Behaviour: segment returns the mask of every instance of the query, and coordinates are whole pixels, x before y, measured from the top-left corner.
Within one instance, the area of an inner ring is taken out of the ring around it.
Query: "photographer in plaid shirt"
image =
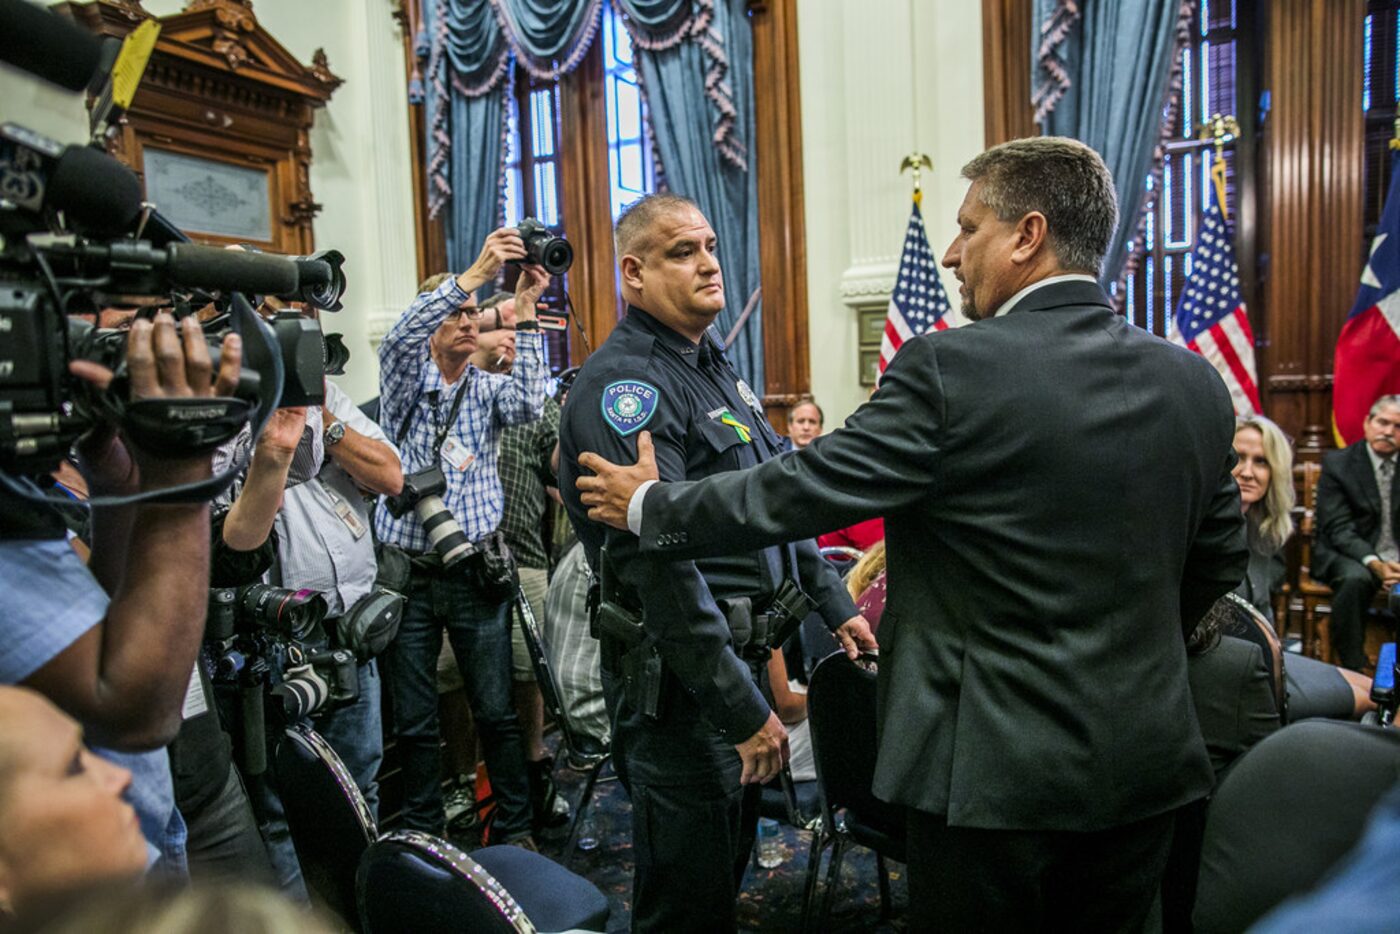
[[[488,236],[476,261],[466,271],[420,293],[380,345],[381,423],[401,448],[405,476],[425,469],[437,457],[448,484],[442,500],[473,543],[495,533],[502,517],[503,497],[497,466],[498,440],[504,426],[528,423],[541,417],[546,369],[534,306],[550,278],[539,266],[523,265],[516,291],[516,360],[511,375],[485,373],[468,362],[478,343],[479,310],[472,292],[495,278],[504,262],[522,260],[527,254],[516,228],[501,228]],[[531,812],[521,731],[512,703],[510,629],[506,603],[486,595],[461,570],[433,568],[427,536],[412,510],[397,519],[381,507],[375,517],[379,539],[417,555],[400,630],[386,657],[392,676],[395,725],[405,764],[405,827],[441,835],[445,829],[435,671],[444,629],[463,676],[497,803],[490,842],[519,842],[531,847]],[[436,439],[460,393],[466,393],[437,454]]]

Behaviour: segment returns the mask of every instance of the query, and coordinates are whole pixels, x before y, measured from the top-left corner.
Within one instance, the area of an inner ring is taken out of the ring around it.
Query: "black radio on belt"
[[[783,645],[815,607],[815,602],[790,578],[785,578],[763,616],[767,621],[766,644],[768,648],[777,648]],[[761,635],[757,632],[758,626],[756,622],[755,629],[755,637]]]

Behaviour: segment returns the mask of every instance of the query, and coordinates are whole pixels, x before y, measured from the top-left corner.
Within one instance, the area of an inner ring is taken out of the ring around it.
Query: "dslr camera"
[[[444,569],[455,566],[475,551],[465,532],[441,499],[446,489],[446,480],[440,466],[435,465],[405,476],[401,494],[385,499],[384,504],[394,518],[400,518],[411,509],[415,513]]]
[[[561,275],[571,267],[574,256],[572,245],[564,238],[555,235],[536,218],[525,218],[518,226],[519,234],[524,242],[527,255],[526,262],[539,265],[552,275]]]
[[[235,588],[211,588],[205,635],[206,647],[213,660],[214,680],[260,696],[265,690],[286,722],[293,722],[317,712],[354,703],[360,694],[355,654],[343,648],[325,648],[327,640],[322,625],[328,606],[322,594],[307,589],[293,590],[269,584],[258,583]]]

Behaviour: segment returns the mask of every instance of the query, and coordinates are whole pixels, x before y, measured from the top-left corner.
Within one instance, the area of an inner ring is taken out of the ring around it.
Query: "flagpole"
[[[925,168],[931,172],[933,166],[930,158],[927,154],[919,152],[913,152],[903,159],[900,168],[900,175],[912,168],[913,172],[913,201],[916,206],[921,206],[922,197],[921,178],[921,171]]]
[[[1217,196],[1217,201],[1223,218],[1228,222],[1229,214],[1226,193],[1226,163],[1223,156],[1224,145],[1236,139],[1240,132],[1240,127],[1234,115],[1224,115],[1217,113],[1201,126],[1199,138],[1213,140],[1216,155],[1211,174]],[[1396,126],[1400,126],[1399,119]]]

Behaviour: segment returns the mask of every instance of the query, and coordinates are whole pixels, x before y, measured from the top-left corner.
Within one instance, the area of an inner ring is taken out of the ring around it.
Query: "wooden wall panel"
[[[595,42],[577,69],[560,81],[560,107],[562,158],[560,162],[563,217],[575,249],[575,264],[567,275],[573,311],[586,332],[592,349],[601,346],[616,325],[620,311],[612,233],[609,155],[606,146],[598,143],[607,139],[607,121],[601,40]],[[581,364],[588,354],[575,329],[570,332],[570,354],[573,365]]]
[[[795,0],[750,3],[753,38],[756,140],[754,145],[759,204],[760,266],[764,334],[765,402],[771,423],[780,431],[786,432],[786,410],[810,392],[810,372],[800,96]]]
[[[1267,345],[1262,351],[1266,411],[1295,438],[1300,454],[1306,457],[1332,446],[1330,429],[1332,358],[1337,336],[1354,295],[1362,260],[1363,134],[1360,69],[1365,0],[1275,0],[1269,7],[1267,70],[1271,107],[1262,138],[1264,152],[1267,256],[1262,259]]]
[[[985,145],[989,147],[1014,139],[1039,135],[1030,98],[1031,73],[1030,56],[1032,29],[1032,0],[982,0],[983,36],[984,118]]]

